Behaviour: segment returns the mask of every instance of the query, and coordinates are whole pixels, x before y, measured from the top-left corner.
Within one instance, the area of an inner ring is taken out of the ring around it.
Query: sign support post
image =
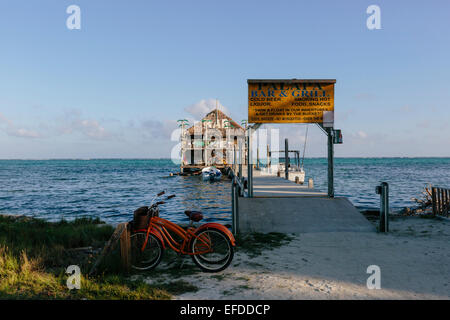
[[[333,198],[334,196],[334,153],[333,132],[333,128],[326,128],[326,130],[328,137],[328,197]]]
[[[289,153],[288,140],[286,137],[285,142],[285,179],[288,180],[289,180]]]

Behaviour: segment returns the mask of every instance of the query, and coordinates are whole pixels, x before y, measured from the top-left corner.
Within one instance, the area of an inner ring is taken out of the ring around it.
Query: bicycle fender
[[[207,223],[202,225],[195,230],[196,234],[199,231],[206,229],[217,229],[221,231],[226,234],[229,238],[232,245],[235,246],[235,239],[233,235],[229,229],[223,225],[218,223]]]

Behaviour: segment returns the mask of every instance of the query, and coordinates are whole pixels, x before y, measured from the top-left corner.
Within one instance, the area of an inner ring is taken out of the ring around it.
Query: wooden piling
[[[432,187],[432,208],[433,214],[435,217],[438,211],[437,210],[437,192],[436,187]]]
[[[100,263],[116,246],[120,238],[121,239],[124,232],[126,233],[129,232],[128,222],[124,223],[122,223],[118,224],[115,230],[103,249],[100,255],[92,267],[89,273],[90,275],[95,273]],[[128,252],[130,251],[128,248]],[[129,240],[129,235],[128,238]]]
[[[448,217],[450,209],[450,189],[447,188],[433,187],[431,189],[431,195],[433,215],[445,215]]]
[[[131,239],[130,241],[131,231],[128,222],[121,235],[120,240],[120,249],[122,266],[124,271],[128,272],[130,271],[131,261]]]

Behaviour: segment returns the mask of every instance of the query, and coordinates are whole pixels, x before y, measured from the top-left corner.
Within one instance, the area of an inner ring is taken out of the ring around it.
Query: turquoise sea
[[[196,209],[204,212],[205,221],[213,221],[227,224],[231,224],[231,185],[229,180],[211,183],[202,181],[199,177],[168,176],[172,172],[177,172],[180,168],[167,159],[94,159],[92,160],[0,160],[0,214],[19,214],[44,218],[49,220],[70,219],[83,216],[98,217],[110,223],[116,223],[130,220],[134,210],[140,206],[147,205],[155,193],[165,189],[168,194],[174,193],[178,195],[161,207],[161,215],[167,217],[176,222],[187,222],[183,211],[187,209]],[[390,200],[391,210],[398,210],[406,206],[412,206],[411,197],[419,196],[427,182],[439,186],[450,187],[450,158],[335,158],[335,184],[336,196],[347,196],[359,209],[375,209],[379,207],[379,196],[375,192],[375,187],[384,180],[390,184]],[[312,176],[316,189],[327,191],[327,158],[305,159],[306,180]]]

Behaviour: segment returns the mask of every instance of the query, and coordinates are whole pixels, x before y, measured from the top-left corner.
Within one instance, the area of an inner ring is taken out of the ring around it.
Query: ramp
[[[238,228],[240,233],[259,232],[305,233],[318,232],[375,232],[376,228],[358,211],[348,199],[343,197],[331,198],[327,197],[325,193],[296,184],[291,181],[272,176],[255,176],[254,181],[254,198],[238,197]]]
[[[252,232],[261,232],[266,233],[271,232],[294,233],[325,232],[376,232],[375,228],[353,205],[347,198],[306,197],[288,198],[239,198],[238,208],[239,214],[238,224],[239,232],[245,233]]]
[[[336,198],[316,197],[262,198],[239,198],[238,211],[239,213],[238,226],[240,233],[259,232],[267,233],[270,232],[293,233],[328,232],[372,232],[376,231],[375,227],[357,210],[347,198]]]

